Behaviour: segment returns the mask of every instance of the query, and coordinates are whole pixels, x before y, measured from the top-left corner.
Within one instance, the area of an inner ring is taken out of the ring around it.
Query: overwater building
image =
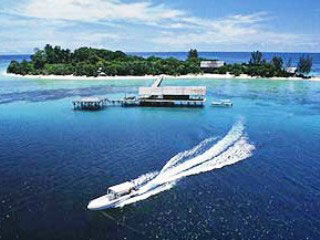
[[[206,100],[206,86],[166,86],[162,87],[160,86],[165,76],[161,76],[157,79],[156,79],[150,87],[139,87],[139,96],[126,96],[122,99],[116,100],[111,100],[107,98],[95,97],[86,97],[72,102],[75,110],[100,110],[107,106],[111,106],[120,105],[125,107],[132,106],[158,106],[171,107],[175,106],[198,107],[203,107]]]
[[[286,70],[287,72],[292,74],[296,73],[298,68],[296,67],[287,67]]]
[[[182,106],[199,107],[203,106],[206,100],[205,95],[206,97],[206,87],[202,86],[190,86],[186,87],[178,86],[180,87],[168,86],[163,87],[139,87],[139,102],[140,106]]]

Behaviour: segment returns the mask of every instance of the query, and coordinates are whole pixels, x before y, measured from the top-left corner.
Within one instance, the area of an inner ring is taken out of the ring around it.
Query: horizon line
[[[320,54],[320,52],[302,52],[296,51],[298,52],[290,51],[287,52],[283,51],[262,51],[258,50],[250,51],[199,51],[198,49],[198,53],[250,53],[255,51],[259,51],[263,53],[283,53],[302,54]],[[188,53],[189,50],[185,51],[122,51],[123,52],[127,54],[140,53]],[[31,55],[35,53],[1,53],[0,51],[0,56],[8,56],[27,55]],[[95,48],[98,49],[103,49],[108,50],[110,49],[100,48]],[[112,51],[120,51],[122,50],[109,50]]]

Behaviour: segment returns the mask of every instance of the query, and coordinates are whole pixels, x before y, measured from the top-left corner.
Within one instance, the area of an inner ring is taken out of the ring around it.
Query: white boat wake
[[[195,147],[187,151],[178,154],[168,161],[161,171],[146,174],[132,181],[135,185],[137,189],[133,197],[117,202],[113,207],[122,207],[148,198],[170,189],[180,180],[186,177],[210,171],[237,163],[250,157],[255,147],[249,143],[244,131],[244,124],[240,121],[234,125],[227,135],[209,148],[208,145],[213,142],[216,138],[208,138]],[[206,146],[208,149],[201,153]]]

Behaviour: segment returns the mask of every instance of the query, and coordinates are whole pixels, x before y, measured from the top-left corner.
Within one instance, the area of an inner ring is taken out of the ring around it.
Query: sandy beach
[[[2,73],[5,75],[11,77],[30,79],[56,80],[84,80],[82,81],[91,80],[153,80],[159,77],[161,75],[156,75],[134,76],[102,76],[94,77],[80,76],[68,75],[64,76],[58,75],[26,75],[24,76],[16,74],[6,73]],[[168,75],[163,75],[167,78],[172,79],[260,79],[277,80],[310,81],[320,81],[320,76],[313,77],[310,79],[304,79],[297,77],[292,77],[288,78],[278,77],[269,78],[253,77],[245,74],[239,75],[241,76],[236,76],[229,74],[189,74],[187,75],[174,76]]]

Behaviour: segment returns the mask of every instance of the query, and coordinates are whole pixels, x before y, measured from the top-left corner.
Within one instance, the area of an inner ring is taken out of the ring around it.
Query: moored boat
[[[218,101],[214,101],[210,104],[213,106],[218,107],[231,107],[233,106],[233,102],[232,104],[231,100],[225,99],[223,100]]]

